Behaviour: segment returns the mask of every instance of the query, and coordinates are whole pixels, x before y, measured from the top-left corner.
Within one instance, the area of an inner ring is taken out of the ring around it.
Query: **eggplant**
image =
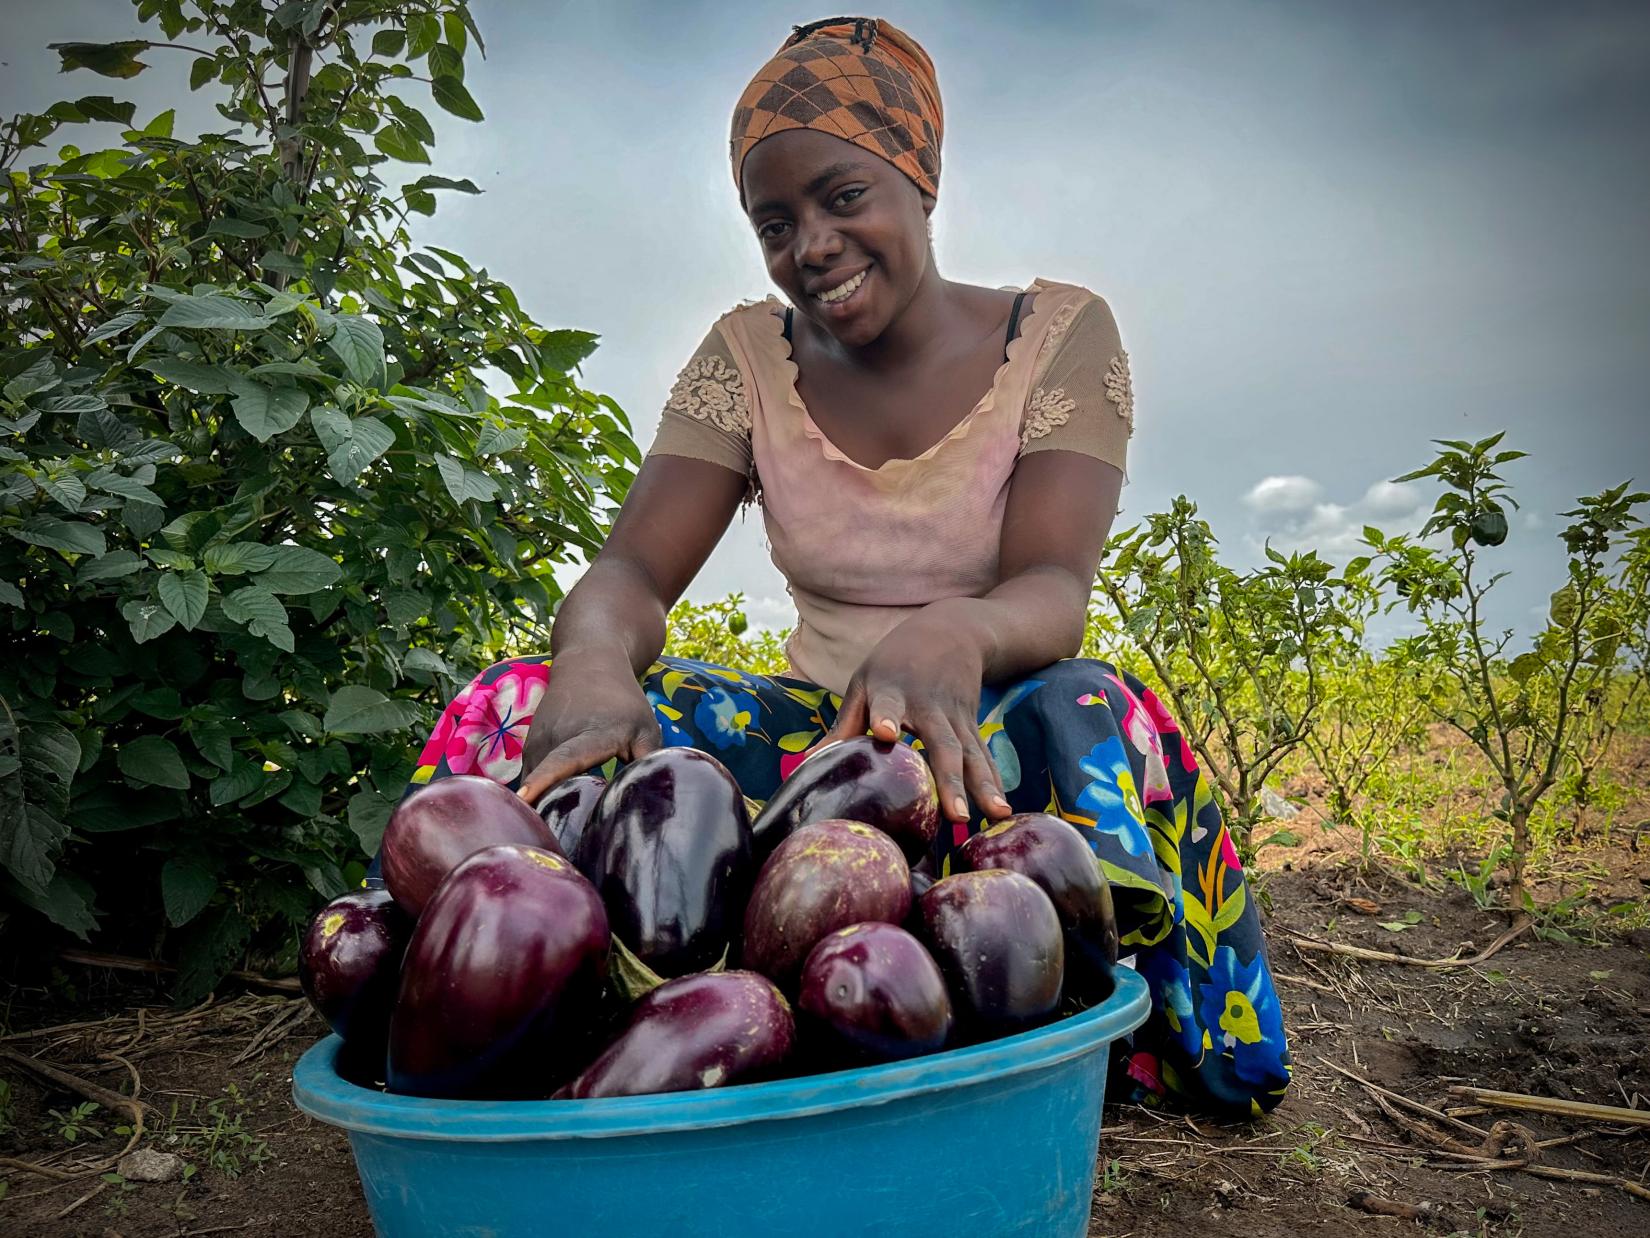
[[[829,935],[814,946],[803,967],[798,1005],[804,1020],[804,1034],[827,1041],[844,1056],[863,1061],[886,1061],[928,1054],[943,1048],[953,1028],[953,1013],[945,982],[934,960],[914,936],[891,923],[854,924]]]
[[[583,1072],[556,1095],[565,1099],[584,1099],[706,1089],[754,1080],[776,1073],[792,1051],[796,1035],[792,1010],[775,986],[764,977],[746,970],[695,974],[666,982],[641,999],[625,1032]]]
[[[788,837],[802,826],[825,819],[856,820],[882,831],[897,842],[908,861],[916,862],[931,846],[939,831],[940,815],[935,783],[926,760],[908,745],[863,736],[835,742],[813,752],[782,782],[753,824],[753,835],[758,861],[763,861]]]
[[[1064,969],[1063,936],[1058,913],[1048,895],[1029,877],[1003,869],[953,874],[937,882],[920,900],[924,939],[945,978],[962,1031],[976,1039],[988,1039],[1033,1027],[1055,1011],[1061,998]]]
[[[382,870],[385,883],[398,904],[416,918],[420,915],[441,881],[464,859],[482,848],[508,843],[540,848],[561,856],[563,851],[543,819],[503,784],[475,775],[453,775],[434,781],[402,801],[390,816],[382,841]]]
[[[772,979],[786,993],[795,993],[802,966],[815,944],[835,930],[866,921],[899,922],[909,912],[911,901],[910,874],[901,851],[892,839],[867,825],[855,821],[827,820],[803,826],[783,841],[763,865],[744,913],[742,964]]]
[[[607,780],[597,775],[578,775],[565,780],[544,794],[534,808],[549,827],[564,854],[576,862],[582,837],[593,815],[596,805],[607,786]]]
[[[1066,936],[1067,994],[1086,1005],[1105,998],[1112,986],[1112,970],[1119,954],[1119,935],[1112,895],[1095,853],[1076,826],[1060,818],[1040,813],[1019,814],[968,839],[959,850],[962,863],[969,870],[1003,869],[1018,872],[1036,882],[1054,903]]]
[[[431,898],[406,950],[398,996],[390,1024],[387,1083],[391,1092],[434,1097],[545,1098],[582,1065],[585,1030],[597,1019],[609,947],[608,919],[594,887],[565,858],[532,846],[502,845],[483,849],[459,863]]]
[[[686,747],[659,749],[627,765],[611,782],[581,840],[574,863],[591,876],[608,910],[612,932],[635,957],[660,976],[673,977],[711,968],[727,955],[753,876],[749,816],[734,777],[713,756]]]
[[[381,1057],[387,1037],[401,959],[412,931],[412,921],[384,888],[356,890],[333,900],[315,914],[301,943],[298,965],[300,983],[310,1003],[347,1045]]]

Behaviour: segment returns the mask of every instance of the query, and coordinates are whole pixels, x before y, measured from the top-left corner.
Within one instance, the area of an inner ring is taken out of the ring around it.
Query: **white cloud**
[[[1404,517],[1413,513],[1425,502],[1425,495],[1412,483],[1395,483],[1384,479],[1371,484],[1365,492],[1360,504],[1364,513],[1372,519]]]
[[[1261,512],[1302,512],[1310,509],[1322,493],[1322,487],[1312,479],[1297,475],[1267,476],[1247,492],[1243,500],[1248,507]]]

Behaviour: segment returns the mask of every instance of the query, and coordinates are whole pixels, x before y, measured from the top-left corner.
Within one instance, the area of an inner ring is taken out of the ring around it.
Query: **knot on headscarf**
[[[943,115],[934,67],[921,45],[883,18],[841,17],[795,27],[792,36],[748,84],[733,114],[730,148],[733,175],[743,201],[742,165],[751,148],[767,136],[790,129],[814,129],[842,138],[892,163],[926,193],[937,197]]]

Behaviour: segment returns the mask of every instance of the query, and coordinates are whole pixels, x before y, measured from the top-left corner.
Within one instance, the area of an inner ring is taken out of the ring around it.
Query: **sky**
[[[1431,460],[1430,440],[1507,433],[1506,445],[1532,453],[1505,470],[1522,507],[1493,565],[1512,574],[1497,588],[1493,621],[1527,630],[1563,577],[1559,514],[1577,498],[1634,476],[1650,490],[1650,5],[1532,0],[1177,0],[990,4],[889,0],[874,11],[914,34],[935,60],[946,111],[943,176],[935,222],[937,265],[948,279],[1016,287],[1037,276],[1087,285],[1111,304],[1130,355],[1137,415],[1119,530],[1185,494],[1195,500],[1233,562],[1254,564],[1266,542],[1345,560],[1368,522],[1390,532],[1419,526],[1437,491],[1389,481]],[[772,290],[726,164],[727,121],[742,87],[797,23],[831,14],[779,3],[474,3],[488,57],[470,60],[466,81],[488,118],[475,126],[428,108],[437,128],[434,171],[476,180],[483,196],[448,195],[416,239],[456,249],[510,283],[541,322],[601,333],[583,377],[626,407],[645,448],[674,375],[721,312]],[[46,42],[131,37],[139,30],[124,0],[2,1],[8,37],[0,62],[0,111],[42,107],[58,97],[113,92],[138,102],[140,119],[174,103],[188,55],[150,52],[151,71],[128,83],[56,75]],[[754,623],[785,626],[793,616],[754,515],[736,522],[688,592],[699,601],[743,590]]]

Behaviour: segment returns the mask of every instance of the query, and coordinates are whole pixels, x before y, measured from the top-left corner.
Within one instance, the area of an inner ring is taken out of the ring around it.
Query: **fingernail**
[[[994,796],[991,801],[994,807],[1007,810],[1010,806],[1006,800],[1000,796]]]
[[[955,815],[960,818],[965,818],[967,815],[967,803],[964,797],[959,796],[954,799],[952,807]]]
[[[876,724],[878,728],[895,731],[897,732],[897,725],[892,719],[880,719]]]

